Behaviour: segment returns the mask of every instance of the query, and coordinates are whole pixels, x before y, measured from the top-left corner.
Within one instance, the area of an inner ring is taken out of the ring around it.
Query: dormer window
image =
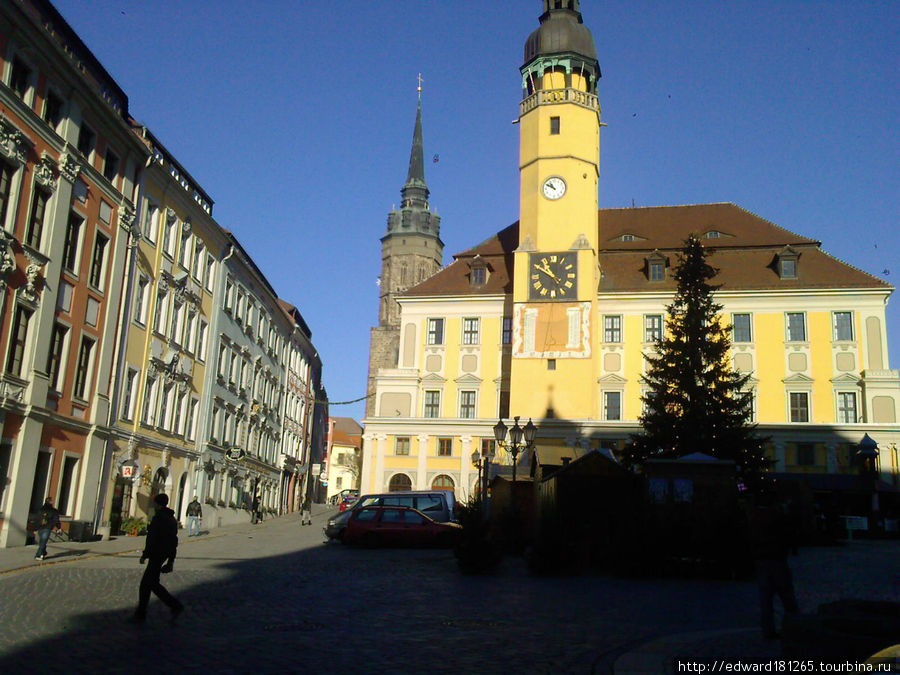
[[[635,239],[634,235],[630,234],[624,234],[626,235],[622,235],[621,240],[624,241],[634,241]]]
[[[720,237],[720,233],[716,230],[713,230],[708,232],[707,231],[706,238],[718,238]]]
[[[776,256],[777,271],[781,279],[794,279],[798,278],[798,266],[799,254],[789,246],[785,246]]]
[[[485,285],[487,281],[489,273],[489,267],[485,261],[480,256],[476,256],[470,264],[470,285],[473,287],[481,287]]]
[[[658,250],[646,257],[646,272],[648,281],[653,282],[665,281],[666,275],[667,260]]]

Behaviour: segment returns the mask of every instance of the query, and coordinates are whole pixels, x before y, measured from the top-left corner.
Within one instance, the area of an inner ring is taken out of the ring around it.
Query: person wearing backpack
[[[44,560],[46,556],[46,547],[52,529],[61,530],[58,510],[53,507],[52,498],[48,496],[40,510],[38,517],[38,526],[37,530],[38,540],[38,549],[35,556],[35,560]]]

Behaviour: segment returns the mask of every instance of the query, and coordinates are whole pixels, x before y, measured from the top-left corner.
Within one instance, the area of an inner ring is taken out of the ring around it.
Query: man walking
[[[38,537],[38,548],[34,558],[37,560],[44,560],[46,556],[46,547],[52,529],[60,530],[59,511],[53,507],[52,498],[48,496],[40,510],[38,517],[37,535]]]
[[[257,524],[258,520],[259,499],[258,495],[254,495],[251,505],[251,524]]]
[[[144,550],[140,559],[141,564],[148,562],[140,584],[139,595],[139,603],[132,621],[138,623],[144,623],[151,591],[158,596],[160,600],[169,607],[173,622],[185,607],[160,584],[160,573],[171,573],[176,556],[178,541],[177,533],[178,525],[172,510],[167,508],[168,498],[166,494],[159,494],[153,499],[157,506],[156,512],[148,528]]]
[[[306,525],[311,525],[311,497],[307,494],[304,499],[302,503],[301,512],[301,526]]]
[[[761,627],[765,639],[778,639],[780,636],[776,629],[774,618],[774,595],[779,595],[785,614],[797,613],[799,609],[793,586],[792,576],[787,561],[789,551],[795,547],[792,531],[786,515],[779,507],[775,495],[770,491],[764,491],[757,496],[755,506],[751,512],[750,523],[750,533],[752,549],[756,567],[761,615]]]
[[[188,536],[199,536],[200,532],[200,521],[202,517],[202,508],[195,494],[193,499],[187,507],[186,512],[188,520]]]

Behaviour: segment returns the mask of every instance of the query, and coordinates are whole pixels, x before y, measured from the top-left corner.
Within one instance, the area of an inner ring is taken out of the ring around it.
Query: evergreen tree
[[[697,237],[692,235],[685,241],[674,276],[677,283],[676,295],[668,307],[665,333],[656,343],[656,355],[647,355],[648,367],[642,382],[649,389],[643,399],[645,410],[641,417],[642,432],[633,436],[625,451],[625,462],[631,466],[649,458],[676,458],[697,452],[735,461],[744,482],[749,485],[756,485],[769,464],[762,449],[767,439],[757,437],[751,419],[752,394],[744,389],[751,376],[734,372],[730,362],[730,326],[722,326],[720,314],[722,306],[714,301],[713,294],[719,287],[708,283],[719,272],[706,262],[707,253]]]

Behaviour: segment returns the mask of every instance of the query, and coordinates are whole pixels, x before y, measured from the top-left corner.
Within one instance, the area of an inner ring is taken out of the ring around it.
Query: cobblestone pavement
[[[777,643],[765,642],[758,637],[755,584],[745,581],[619,579],[605,576],[537,578],[529,575],[520,559],[507,559],[496,575],[460,576],[450,550],[364,550],[323,543],[321,528],[327,513],[316,514],[313,527],[301,527],[296,514],[255,526],[234,527],[216,537],[182,538],[175,570],[162,581],[188,607],[175,626],[170,625],[166,609],[153,597],[146,626],[128,625],[142,571],[135,548],[121,544],[115,555],[80,556],[54,565],[37,565],[0,575],[0,672],[124,673],[153,671],[234,673],[278,671],[312,673],[544,673],[672,672],[676,659],[699,661],[716,658],[769,660],[778,657]],[[837,548],[805,549],[793,560],[801,609],[811,611],[821,602],[842,597],[900,598],[895,542],[860,542]]]

